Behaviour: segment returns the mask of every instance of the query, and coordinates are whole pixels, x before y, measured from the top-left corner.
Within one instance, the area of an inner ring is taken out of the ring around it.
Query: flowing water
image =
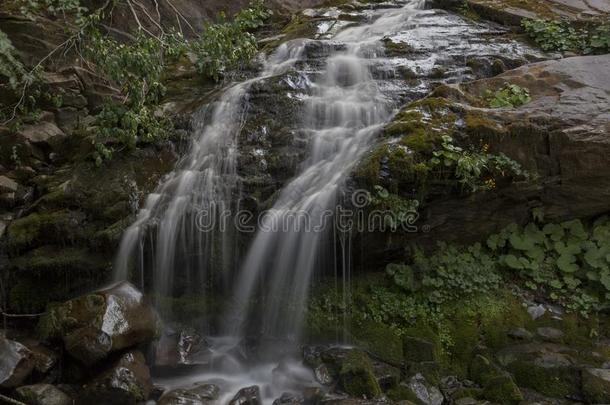
[[[284,43],[268,58],[260,76],[228,88],[217,102],[201,110],[193,119],[196,129],[190,151],[153,194],[149,196],[135,223],[125,232],[115,264],[117,279],[152,280],[152,291],[158,296],[185,293],[183,285],[199,293],[211,285],[231,302],[222,312],[220,332],[207,339],[205,371],[161,380],[168,386],[187,385],[192,382],[212,382],[220,385],[222,396],[219,403],[227,403],[240,387],[260,385],[265,402],[270,403],[282,393],[317,384],[312,375],[290,351],[298,346],[312,276],[319,271],[339,271],[341,280],[349,282],[350,235],[337,235],[331,219],[351,170],[373,143],[381,128],[406,101],[422,97],[430,91],[434,82],[457,82],[475,78],[468,60],[488,60],[491,55],[503,55],[508,60],[521,60],[533,52],[504,36],[502,31],[493,26],[470,22],[458,16],[424,8],[425,1],[412,0],[355,12],[345,20],[337,18],[341,13],[334,8],[312,13],[321,20],[316,39],[300,39]],[[290,97],[299,101],[300,112],[296,118],[300,137],[306,140],[306,152],[293,178],[285,183],[242,255],[238,232],[232,226],[203,229],[211,221],[217,225],[240,209],[243,186],[238,165],[240,152],[239,136],[246,123],[255,118],[249,112],[252,87],[278,79],[287,86]],[[255,362],[243,353],[243,347],[251,335],[273,344],[256,346],[260,355]],[[405,55],[388,55],[386,41],[405,45]],[[343,257],[337,261],[336,241],[342,242]]]

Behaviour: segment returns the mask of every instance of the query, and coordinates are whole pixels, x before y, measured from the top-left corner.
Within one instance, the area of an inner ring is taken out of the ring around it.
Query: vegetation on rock
[[[605,53],[610,51],[610,24],[601,24],[591,29],[585,28],[576,28],[566,21],[539,19],[524,19],[522,25],[527,34],[545,51],[567,52],[570,51],[586,54],[595,53]]]

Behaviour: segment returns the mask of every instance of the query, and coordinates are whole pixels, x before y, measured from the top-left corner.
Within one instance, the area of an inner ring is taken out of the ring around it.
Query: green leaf
[[[519,270],[524,269],[524,265],[523,264],[516,256],[512,255],[507,255],[503,257],[503,259],[504,263],[510,268]]]
[[[579,270],[579,266],[576,263],[576,256],[569,254],[562,254],[557,260],[557,265],[560,270],[565,273],[573,273]]]

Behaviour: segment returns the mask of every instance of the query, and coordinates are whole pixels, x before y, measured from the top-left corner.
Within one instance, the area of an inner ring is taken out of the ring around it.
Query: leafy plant
[[[543,50],[548,51],[565,52],[570,51],[588,54],[591,53],[607,53],[610,49],[610,23],[601,24],[591,30],[586,28],[576,28],[571,26],[568,22],[560,21],[537,19],[526,19],[521,23],[526,32]]]
[[[0,77],[7,78],[9,87],[13,90],[16,90],[24,81],[29,80],[27,73],[22,63],[17,58],[15,55],[16,51],[7,35],[2,31],[0,29]]]
[[[577,220],[556,224],[539,225],[531,223],[524,228],[512,225],[488,239],[487,245],[498,257],[499,262],[506,268],[516,272],[522,277],[529,281],[528,285],[533,289],[546,289],[555,299],[564,303],[568,306],[586,312],[590,308],[578,308],[577,302],[597,303],[610,300],[610,226],[610,221],[605,217],[594,223],[588,231],[581,221]]]
[[[528,175],[519,164],[503,154],[496,155],[487,153],[484,149],[480,150],[473,149],[468,150],[453,144],[453,138],[445,134],[442,138],[442,149],[434,152],[430,164],[433,168],[438,167],[450,168],[453,172],[452,174],[462,186],[470,191],[475,192],[479,190],[488,190],[495,187],[494,175],[507,176],[505,175],[523,176],[527,177]]]
[[[526,32],[543,50],[548,51],[566,52],[567,51],[577,51],[582,48],[585,40],[583,34],[572,27],[567,22],[539,19],[523,19],[522,25]]]
[[[506,86],[492,94],[493,93],[488,93],[488,103],[491,108],[496,108],[509,107],[514,108],[529,103],[531,99],[528,89],[519,86],[515,84],[507,84]]]
[[[227,20],[224,14],[219,15],[221,22],[207,25],[199,38],[192,43],[192,50],[197,57],[196,66],[200,73],[217,81],[228,71],[248,64],[257,53],[257,44],[256,39],[249,31],[261,26],[270,13],[264,6],[262,1],[255,1],[246,9],[239,12],[231,22]]]

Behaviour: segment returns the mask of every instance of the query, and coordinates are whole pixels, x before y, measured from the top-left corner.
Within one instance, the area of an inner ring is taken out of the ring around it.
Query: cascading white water
[[[384,52],[381,40],[384,35],[408,24],[409,18],[419,10],[424,2],[415,0],[398,10],[387,12],[371,24],[344,30],[333,38],[333,42],[345,44],[346,49],[335,53],[328,58],[324,74],[313,86],[313,93],[308,99],[303,125],[309,139],[310,151],[301,171],[282,191],[277,201],[266,217],[245,258],[237,284],[233,316],[229,316],[231,335],[252,333],[252,325],[248,325],[252,302],[256,302],[255,311],[261,314],[257,332],[268,338],[297,340],[300,332],[311,275],[324,258],[324,253],[331,253],[333,224],[328,221],[338,202],[338,192],[354,165],[368,148],[374,135],[393,113],[393,100],[386,97],[371,73],[370,67]]]
[[[268,58],[261,75],[227,89],[217,102],[194,117],[195,135],[190,152],[147,200],[136,221],[124,234],[115,265],[117,279],[131,278],[153,280],[152,290],[160,295],[174,295],[176,280],[202,292],[204,284],[214,278],[212,285],[222,284],[222,297],[232,297],[232,305],[224,310],[224,336],[208,337],[204,364],[210,368],[202,373],[163,380],[168,387],[184,386],[192,382],[218,383],[222,393],[218,403],[227,403],[239,389],[249,385],[260,385],[264,403],[269,403],[283,392],[317,384],[310,372],[296,362],[282,356],[280,341],[293,348],[300,335],[311,276],[319,268],[327,271],[335,265],[336,241],[343,245],[342,279],[349,283],[350,235],[335,236],[331,217],[346,179],[356,163],[371,145],[376,134],[405,100],[429,94],[431,73],[438,64],[447,72],[447,82],[472,78],[465,65],[469,55],[481,56],[508,53],[519,56],[522,49],[513,42],[481,42],[482,33],[497,33],[494,29],[442,12],[423,10],[424,0],[397,0],[403,7],[360,10],[355,16],[369,18],[368,23],[358,23],[351,27],[322,21],[319,31],[326,38],[315,40],[294,40],[283,44]],[[278,75],[298,94],[291,94],[302,102],[299,131],[307,141],[307,153],[296,174],[282,189],[253,239],[243,260],[237,250],[236,230],[230,226],[202,231],[200,213],[207,212],[208,221],[220,222],[225,212],[236,212],[241,186],[237,163],[240,152],[239,134],[248,115],[249,93],[257,82],[266,87]],[[261,336],[272,341],[274,358],[244,359],[243,350],[245,336]],[[386,57],[383,42],[387,37],[394,42],[407,44],[413,51],[402,57]],[[409,70],[409,77],[419,76],[422,80],[406,81],[400,70]],[[331,9],[330,14],[338,16],[339,10]]]
[[[298,60],[302,47],[299,42],[282,45],[268,61],[260,77],[230,87],[214,105],[211,118],[206,121],[207,109],[201,110],[193,120],[196,125],[194,138],[188,155],[181,159],[176,170],[171,173],[153,194],[148,197],[136,220],[124,233],[115,262],[115,280],[128,280],[132,263],[136,265],[136,274],[132,274],[130,278],[143,278],[144,266],[148,266],[145,271],[152,273],[153,291],[161,295],[171,294],[174,281],[179,268],[182,277],[187,278],[187,284],[202,286],[209,277],[221,277],[225,283],[236,263],[237,251],[234,228],[220,225],[222,221],[228,222],[225,213],[234,212],[240,184],[236,169],[237,145],[236,139],[241,130],[247,107],[245,100],[249,88],[254,82],[282,73]],[[152,256],[148,261],[144,256],[146,251],[152,252]],[[149,242],[153,248],[144,247]],[[201,230],[210,225],[210,230]]]

